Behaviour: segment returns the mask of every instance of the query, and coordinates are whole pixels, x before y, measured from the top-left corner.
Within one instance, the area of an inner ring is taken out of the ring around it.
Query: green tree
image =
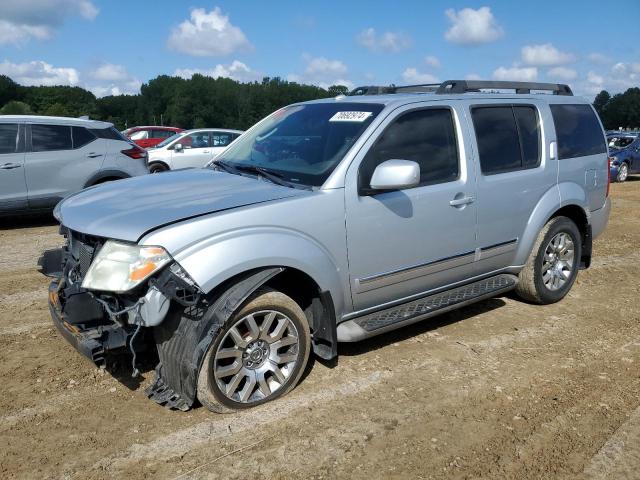
[[[611,95],[605,90],[602,90],[595,98],[593,104],[595,109],[602,118],[607,105],[611,99]]]
[[[19,85],[10,78],[4,75],[0,75],[0,105],[4,105],[9,102],[13,100],[19,100]]]
[[[334,96],[343,95],[347,95],[349,91],[348,87],[343,85],[333,85],[328,88],[328,91],[329,95]]]
[[[28,115],[33,114],[31,107],[27,104],[23,102],[12,100],[5,104],[0,110],[0,114],[5,115]]]

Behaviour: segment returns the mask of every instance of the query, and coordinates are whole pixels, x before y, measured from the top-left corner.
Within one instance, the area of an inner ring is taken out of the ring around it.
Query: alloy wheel
[[[573,272],[575,261],[575,248],[574,243],[570,235],[564,232],[560,232],[552,238],[545,249],[542,267],[542,277],[545,287],[552,291],[560,290],[569,280]]]

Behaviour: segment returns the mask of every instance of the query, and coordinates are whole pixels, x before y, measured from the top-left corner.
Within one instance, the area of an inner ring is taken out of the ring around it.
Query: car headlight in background
[[[82,283],[82,287],[87,289],[117,292],[124,292],[130,290],[171,261],[171,257],[162,247],[152,246],[141,246],[109,240],[102,247],[94,259]]]

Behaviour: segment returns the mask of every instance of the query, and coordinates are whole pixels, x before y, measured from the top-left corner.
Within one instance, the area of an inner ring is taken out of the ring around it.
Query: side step
[[[339,342],[352,342],[367,338],[414,323],[423,319],[485,299],[490,298],[513,289],[518,281],[517,276],[509,274],[502,274],[421,298],[344,322],[338,325],[337,332]]]

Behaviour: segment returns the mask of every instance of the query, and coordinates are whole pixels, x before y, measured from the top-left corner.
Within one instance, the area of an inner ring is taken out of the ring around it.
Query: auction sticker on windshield
[[[363,122],[372,115],[372,112],[358,111],[341,111],[334,114],[329,120],[331,122]]]

